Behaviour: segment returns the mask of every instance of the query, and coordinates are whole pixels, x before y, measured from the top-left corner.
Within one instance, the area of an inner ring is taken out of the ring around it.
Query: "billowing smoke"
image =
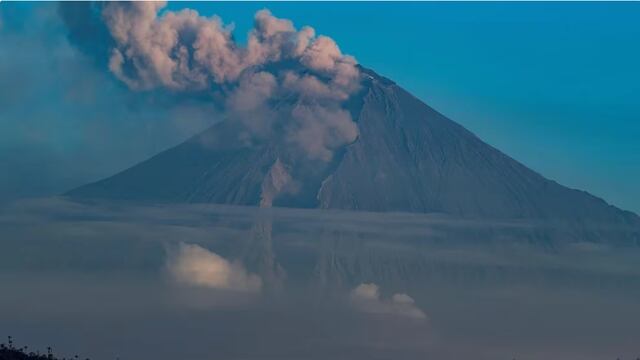
[[[426,319],[425,313],[415,305],[415,301],[409,295],[402,293],[393,294],[390,299],[382,299],[378,285],[371,283],[367,284],[361,284],[352,290],[350,294],[350,299],[353,306],[359,311],[368,313],[394,315],[399,316],[422,320]]]
[[[248,272],[241,263],[235,262],[230,262],[217,254],[194,244],[190,244],[180,243],[177,253],[171,255],[168,260],[167,266],[170,273],[177,282],[188,285],[223,290],[228,290],[246,292],[259,292],[262,287],[262,281],[259,276]]]
[[[355,140],[358,135],[357,127],[342,103],[359,89],[360,75],[354,58],[343,54],[333,40],[324,36],[316,36],[314,29],[307,27],[297,30],[289,20],[276,18],[267,9],[257,12],[245,47],[234,40],[231,27],[225,26],[219,17],[205,17],[190,9],[178,11],[162,11],[165,2],[110,2],[102,7],[102,17],[113,40],[108,65],[114,75],[133,90],[148,90],[160,88],[182,93],[209,93],[212,100],[220,99],[228,119],[242,125],[237,141],[250,145],[255,141],[274,141],[307,159],[326,162],[331,160],[336,149]]]

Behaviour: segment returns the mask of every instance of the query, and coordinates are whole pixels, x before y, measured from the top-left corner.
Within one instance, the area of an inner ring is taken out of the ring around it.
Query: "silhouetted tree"
[[[24,346],[19,348],[15,346],[14,339],[10,336],[8,336],[7,344],[0,344],[0,360],[68,360],[65,358],[56,358],[53,353],[51,347],[47,347],[47,351],[46,355],[40,354],[39,351],[28,351],[28,346]],[[78,360],[80,356],[75,355],[73,359]],[[88,357],[84,360],[90,360]]]

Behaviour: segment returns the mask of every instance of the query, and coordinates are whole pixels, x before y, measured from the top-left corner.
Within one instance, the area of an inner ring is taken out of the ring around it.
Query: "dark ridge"
[[[61,358],[54,355],[50,346],[47,348],[45,353],[41,353],[38,351],[29,350],[28,346],[16,347],[11,336],[8,336],[8,343],[0,343],[0,360],[78,360],[80,359],[78,355],[70,358],[63,357]],[[85,358],[85,360],[90,360],[89,358]]]

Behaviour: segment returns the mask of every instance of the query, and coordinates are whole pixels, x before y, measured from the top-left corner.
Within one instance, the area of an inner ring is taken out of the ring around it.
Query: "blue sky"
[[[589,191],[620,207],[640,212],[640,103],[640,25],[640,3],[283,3],[258,3],[183,2],[169,4],[171,9],[190,7],[205,15],[217,14],[227,23],[235,23],[237,39],[244,39],[257,9],[268,8],[277,16],[291,19],[297,26],[312,25],[318,33],[333,37],[344,52],[355,56],[360,63],[392,79],[438,110],[471,130],[484,140],[547,177],[569,186]],[[167,127],[149,118],[165,116],[165,111],[145,112],[133,104],[134,111],[117,112],[108,118],[92,121],[91,134],[97,133],[103,142],[98,146],[84,142],[88,130],[83,122],[92,109],[112,109],[126,96],[108,73],[91,77],[78,75],[82,81],[55,78],[74,71],[82,75],[86,65],[63,42],[59,24],[49,19],[55,12],[52,5],[34,4],[8,16],[7,2],[0,3],[0,74],[5,80],[28,64],[36,64],[42,72],[32,84],[37,90],[25,90],[19,101],[33,100],[40,111],[25,109],[17,99],[0,111],[0,159],[13,159],[11,169],[21,169],[10,179],[0,179],[7,193],[24,176],[36,176],[41,183],[50,174],[58,179],[38,191],[20,190],[27,195],[41,195],[108,175],[175,143],[206,125],[206,121],[196,121],[176,134]],[[57,98],[62,82],[69,86],[98,84],[110,96],[102,96],[95,104],[89,101],[82,107],[65,105],[66,98]],[[70,174],[60,175],[58,164],[42,176],[37,169],[39,162],[53,162],[53,153]],[[26,164],[14,159],[16,154],[42,147],[42,151]],[[44,122],[49,130],[35,136],[33,130]],[[30,142],[34,136],[47,137],[45,145]],[[103,128],[115,135],[105,141]],[[82,162],[82,173],[71,168]]]

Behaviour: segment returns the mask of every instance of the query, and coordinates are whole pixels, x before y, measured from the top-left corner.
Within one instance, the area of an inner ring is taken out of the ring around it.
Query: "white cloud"
[[[384,299],[381,297],[378,285],[371,283],[364,283],[359,285],[351,291],[350,296],[351,304],[359,311],[367,313],[392,315],[412,318],[415,319],[424,320],[427,318],[425,313],[415,305],[415,300],[408,295],[403,293],[393,294],[390,299]]]
[[[259,292],[262,287],[262,281],[259,276],[248,272],[241,263],[235,262],[230,262],[217,254],[194,244],[189,244],[181,243],[176,254],[169,257],[168,264],[168,268],[170,273],[177,282],[194,286],[225,290],[248,292]]]

